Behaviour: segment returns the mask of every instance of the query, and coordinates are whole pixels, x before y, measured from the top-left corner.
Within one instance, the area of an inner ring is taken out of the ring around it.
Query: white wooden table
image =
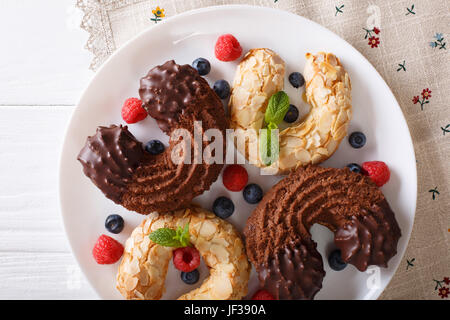
[[[81,17],[79,11],[74,8],[74,0],[0,0],[0,37],[2,44],[0,48],[0,299],[94,299],[98,297],[82,275],[72,254],[63,229],[57,198],[57,166],[65,128],[79,96],[93,74],[88,68],[92,56],[84,48],[88,35],[78,27]]]

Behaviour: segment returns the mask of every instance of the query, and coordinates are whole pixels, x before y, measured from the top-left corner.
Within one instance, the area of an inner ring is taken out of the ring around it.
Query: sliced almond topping
[[[304,149],[299,149],[301,150],[296,151],[295,156],[295,158],[305,164],[310,162],[311,160],[311,156],[309,152]]]
[[[328,155],[328,150],[325,148],[318,148],[316,151],[318,152],[316,153],[326,156]]]
[[[313,155],[311,159],[311,163],[314,164],[320,163],[324,157],[324,156],[318,153],[317,153]]]
[[[214,288],[212,288],[212,294],[215,299],[224,300],[228,299],[231,295],[233,291],[233,289],[229,278],[225,276],[222,276],[214,280]]]
[[[160,228],[163,228],[165,224],[163,220],[156,220],[151,226],[151,231],[154,231]]]
[[[215,255],[210,254],[206,256],[205,257],[205,262],[207,266],[213,268],[211,267],[215,267],[218,262],[218,261]]]
[[[129,275],[133,276],[140,272],[139,260],[135,258],[126,266],[128,267],[126,271]]]
[[[333,139],[337,141],[338,141],[342,140],[345,136],[347,132],[347,127],[346,125],[342,125],[333,135]]]
[[[145,219],[138,228],[142,229],[132,233],[133,234],[126,243],[130,246],[130,252],[125,253],[120,265],[117,277],[117,289],[128,299],[159,299],[163,295],[165,276],[174,248],[166,247],[153,243],[148,237],[153,226],[159,224],[163,221],[164,226],[171,228],[181,226],[190,221],[190,232],[195,232],[198,236],[191,234],[191,241],[200,252],[206,263],[210,268],[210,276],[200,287],[180,297],[180,299],[199,299],[207,297],[209,299],[241,299],[246,293],[250,270],[243,248],[243,244],[238,234],[231,224],[218,218],[213,214],[200,208],[194,208],[191,212],[184,210],[180,210],[169,215],[160,216],[149,225]],[[138,242],[135,237],[143,239]],[[147,232],[141,233],[147,228]]]
[[[196,244],[195,242],[196,248],[201,252],[199,253],[204,253],[208,252],[211,244],[211,242],[202,240],[201,239],[197,239]]]
[[[327,142],[331,136],[336,140],[341,141],[347,132],[342,127],[346,128],[351,118],[351,86],[350,79],[336,56],[330,53],[320,52],[316,55],[306,54],[307,62],[305,66],[304,74],[306,85],[304,96],[311,106],[310,114],[301,122],[280,132],[280,158],[277,163],[272,165],[280,168],[282,172],[294,168],[300,164],[319,163],[331,156],[338,146]],[[267,49],[256,49],[250,51],[245,59],[240,63],[235,78],[244,77],[243,83],[234,83],[230,105],[230,109],[233,121],[245,129],[250,128],[258,130],[262,127],[264,114],[267,102],[271,95],[283,87],[284,63],[275,53]],[[265,168],[259,157],[245,151],[245,146],[237,149],[256,165]],[[244,86],[247,94],[246,104],[237,104],[234,96],[239,96],[239,90]],[[248,101],[250,96],[257,97],[261,93],[265,94],[265,99]],[[303,152],[298,152],[298,148],[304,149],[309,155]],[[261,82],[254,81],[256,74]],[[282,152],[285,148],[289,152]],[[252,63],[248,63],[251,58]],[[323,152],[326,147],[327,152]]]
[[[321,116],[319,122],[319,131],[324,132],[328,132],[330,129],[332,121],[332,114],[328,112],[324,112]]]
[[[235,267],[232,263],[228,263],[226,264],[222,264],[220,267],[222,271],[226,273],[231,274],[234,272],[235,272]]]
[[[158,212],[151,212],[148,216],[148,220],[152,221],[153,220],[157,219],[159,216]]]
[[[341,109],[337,117],[336,122],[338,126],[341,126],[346,124],[348,119],[347,116],[347,112],[343,109]]]
[[[148,271],[144,269],[144,270],[141,271],[138,276],[139,277],[139,281],[142,286],[147,286],[149,283],[149,276]]]
[[[304,140],[299,137],[296,137],[290,136],[285,139],[285,144],[288,148],[292,148],[303,147],[305,143]]]
[[[203,223],[203,224],[200,230],[200,236],[205,238],[209,238],[217,231],[217,227],[211,221],[207,220]]]
[[[143,239],[143,240],[140,245],[140,248],[142,252],[146,253],[148,250],[150,242],[150,238],[146,235]]]
[[[336,140],[332,139],[330,139],[330,140],[326,146],[327,149],[329,154],[333,154],[336,149],[338,145],[338,142]]]
[[[137,290],[134,290],[134,293],[135,297],[141,300],[144,300],[145,298],[143,294]]]
[[[134,290],[138,282],[138,279],[135,277],[130,276],[126,276],[124,280],[124,285],[125,289],[129,291]]]
[[[150,277],[150,281],[153,282],[161,277],[161,273],[159,269],[162,265],[167,264],[169,263],[167,262],[161,262],[160,261],[161,265],[151,265],[147,264],[146,267],[147,273]]]
[[[229,244],[227,240],[223,238],[215,238],[210,241],[214,244],[223,245],[221,246],[227,247]]]
[[[211,253],[215,255],[220,263],[228,262],[229,253],[228,252],[224,246],[215,244],[212,244],[210,248]]]
[[[124,250],[126,253],[130,253],[132,248],[134,245],[134,238],[131,237],[126,241]]]

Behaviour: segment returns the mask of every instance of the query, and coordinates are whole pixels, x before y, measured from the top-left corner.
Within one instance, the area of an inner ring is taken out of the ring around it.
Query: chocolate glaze
[[[144,155],[141,143],[136,140],[132,134],[128,131],[127,126],[121,126],[112,125],[109,127],[98,127],[95,135],[88,137],[86,144],[80,152],[77,158],[83,166],[83,171],[104,194],[108,198],[119,204],[122,196],[126,191],[126,186],[131,180],[133,174],[139,165]]]
[[[387,261],[397,253],[397,245],[398,239],[401,233],[395,218],[394,214],[386,200],[375,204],[370,208],[370,212],[359,216],[354,216],[336,231],[334,240],[337,247],[340,249],[343,260],[352,264],[360,271],[365,271],[369,265],[377,265],[387,267]]]
[[[126,136],[139,145],[139,157],[134,158],[130,168],[124,168],[125,174],[119,175],[110,183],[102,182],[104,173],[109,170],[114,171],[117,165],[110,161],[99,163],[94,167],[90,166],[85,172],[102,191],[112,200],[130,210],[143,214],[148,214],[154,211],[162,213],[186,207],[190,205],[192,199],[207,190],[220,174],[223,164],[201,162],[196,164],[193,160],[194,151],[191,155],[191,164],[181,163],[177,164],[172,161],[171,154],[179,142],[170,140],[169,144],[164,153],[154,156],[142,151],[141,144],[126,130]],[[139,91],[144,102],[144,107],[157,121],[160,127],[169,135],[174,129],[185,129],[191,133],[191,150],[200,148],[193,142],[194,121],[201,121],[200,135],[209,129],[219,129],[225,138],[225,131],[228,126],[222,102],[209,85],[193,68],[188,65],[179,66],[174,61],[170,61],[161,66],[158,66],[149,71],[148,75],[142,79],[142,85]],[[82,151],[83,159],[90,159],[109,154],[111,149],[117,150],[126,155],[138,149],[130,143],[131,150],[117,139],[106,143],[99,143],[97,148],[88,147],[89,139],[87,145]],[[203,151],[212,142],[202,141]],[[226,141],[223,140],[223,153],[225,156]],[[181,154],[182,158],[186,158],[188,154]],[[113,151],[111,155],[115,158]]]
[[[281,268],[280,250],[292,247],[291,242],[300,239],[304,249],[309,253],[303,256],[317,257],[316,247],[305,245],[312,241],[309,229],[316,222],[330,228],[335,234],[335,245],[342,250],[343,260],[354,265],[361,271],[366,270],[367,266],[373,264],[386,267],[390,258],[396,254],[397,244],[401,234],[393,213],[380,189],[366,176],[352,172],[346,168],[342,169],[326,168],[313,165],[297,169],[269,190],[250,216],[244,229],[247,255],[264,280],[260,283],[275,296],[279,296],[285,299],[312,298],[320,286],[317,282],[322,280],[313,273],[304,272],[300,275],[286,268]],[[301,287],[295,293],[287,278]],[[322,267],[311,262],[312,268],[320,274]],[[298,257],[292,257],[292,264],[300,263]],[[316,285],[308,288],[307,283],[313,283]],[[297,292],[304,292],[303,297]]]
[[[160,128],[166,133],[170,133],[171,129],[179,122],[180,115],[189,111],[185,106],[196,102],[197,97],[202,94],[203,88],[203,80],[195,69],[188,65],[178,65],[172,60],[162,65],[151,69],[147,75],[140,80],[140,86],[139,93],[144,107],[147,111],[157,122]]]
[[[316,248],[316,244],[310,239],[307,238],[302,240],[299,239],[295,241],[291,240],[278,250],[273,259],[260,266],[257,268],[260,281],[260,286],[266,289],[273,294],[275,299],[279,300],[294,299],[312,299],[315,295],[322,287],[322,281],[325,274],[323,267],[322,259]]]

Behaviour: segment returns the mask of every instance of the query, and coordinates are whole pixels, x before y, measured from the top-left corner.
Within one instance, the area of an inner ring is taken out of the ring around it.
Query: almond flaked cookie
[[[351,83],[347,73],[336,56],[330,53],[319,52],[315,55],[307,53],[304,77],[306,82],[305,91],[306,100],[311,106],[310,111],[306,117],[292,126],[279,132],[279,140],[280,150],[278,160],[269,166],[270,172],[283,174],[300,166],[321,163],[330,157],[337,149],[342,139],[346,136],[348,125],[352,117],[351,94]],[[259,156],[259,131],[264,125],[264,116],[270,97],[275,93],[283,89],[285,67],[282,59],[273,51],[266,49],[253,49],[245,57],[238,67],[235,77],[229,106],[231,117],[231,125],[236,131],[237,138],[246,139],[245,144],[237,142],[236,147],[251,163],[261,167],[265,167]]]
[[[117,277],[117,288],[126,299],[149,300],[155,300],[160,299],[164,291],[164,283],[169,263],[172,257],[173,247],[165,247],[152,242],[149,237],[150,233],[160,228],[170,228],[175,229],[179,226],[183,227],[189,222],[190,243],[197,248],[205,263],[209,268],[210,274],[200,287],[181,296],[179,300],[233,300],[240,299],[247,294],[247,286],[251,268],[246,255],[243,243],[237,230],[229,223],[217,217],[212,213],[201,208],[192,206],[186,209],[176,211],[170,214],[161,215],[155,212],[150,214],[132,233],[130,237],[126,242],[124,255],[122,259]]]

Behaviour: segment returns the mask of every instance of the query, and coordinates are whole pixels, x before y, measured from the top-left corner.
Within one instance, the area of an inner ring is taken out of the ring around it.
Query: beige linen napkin
[[[450,102],[447,95],[450,90],[450,46],[448,42],[450,22],[450,2],[438,0],[377,1],[345,0],[190,0],[78,0],[77,6],[85,12],[82,26],[90,35],[87,47],[94,55],[91,68],[96,70],[114,50],[142,30],[180,12],[213,5],[236,4],[246,4],[266,6],[291,11],[321,24],[348,41],[368,59],[382,75],[394,93],[408,122],[415,148],[418,174],[418,193],[416,217],[413,232],[405,255],[394,277],[382,295],[380,299],[448,299],[450,284],[450,160]]]

